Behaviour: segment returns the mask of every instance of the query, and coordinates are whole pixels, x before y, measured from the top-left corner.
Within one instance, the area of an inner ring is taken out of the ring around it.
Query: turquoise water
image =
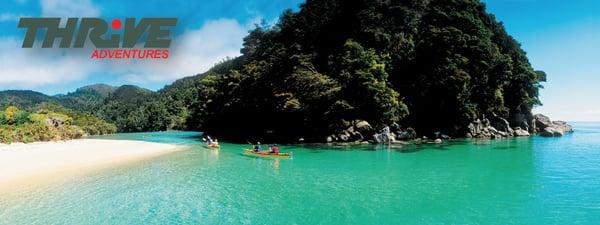
[[[240,154],[245,145],[223,143],[220,151],[205,149],[198,141],[198,132],[174,132],[123,134],[103,138],[143,140],[191,145],[187,150],[144,161],[88,173],[54,182],[19,188],[6,193],[0,193],[0,224],[597,224],[600,218],[600,124],[578,123],[576,133],[560,138],[518,138],[495,141],[455,141],[439,145],[408,146],[400,148],[367,145],[350,147],[316,146],[282,146],[282,151],[294,151],[294,159],[278,160],[248,157]]]

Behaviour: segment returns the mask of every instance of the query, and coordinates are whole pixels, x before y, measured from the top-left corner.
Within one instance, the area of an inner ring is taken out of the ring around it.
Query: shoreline
[[[66,177],[85,173],[93,170],[115,166],[131,162],[138,161],[171,153],[181,150],[182,146],[177,145],[139,141],[120,140],[78,139],[74,140],[51,142],[17,143],[8,145],[4,144],[0,144],[0,190],[9,187],[20,184],[54,180],[60,177]]]

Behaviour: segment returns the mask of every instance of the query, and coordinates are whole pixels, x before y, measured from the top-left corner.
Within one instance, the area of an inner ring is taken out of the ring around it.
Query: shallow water
[[[151,159],[34,186],[22,187],[7,193],[0,193],[0,224],[305,224],[595,224],[600,217],[600,124],[576,123],[577,132],[560,138],[517,138],[494,141],[472,141],[462,140],[436,145],[407,146],[396,148],[369,145],[348,147],[320,146],[282,146],[282,152],[294,151],[294,158],[277,160],[248,157],[240,154],[247,145],[223,143],[220,152],[204,148],[198,140],[198,132],[170,132],[121,134],[101,138],[142,140],[191,145],[187,150]]]

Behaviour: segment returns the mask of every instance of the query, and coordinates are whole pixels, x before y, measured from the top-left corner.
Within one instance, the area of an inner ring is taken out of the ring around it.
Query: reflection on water
[[[122,134],[104,138],[128,139],[187,144],[192,147],[188,150],[145,161],[94,172],[55,183],[20,188],[12,192],[0,194],[0,224],[281,224],[558,224],[595,224],[600,214],[600,126],[576,126],[578,133],[559,138],[517,138],[501,140],[455,140],[439,144],[431,144],[396,146],[370,145],[297,145],[281,146],[281,152],[294,152],[294,159],[245,157],[242,153],[243,145],[221,143],[221,150],[207,149],[199,140],[199,132],[173,132]]]

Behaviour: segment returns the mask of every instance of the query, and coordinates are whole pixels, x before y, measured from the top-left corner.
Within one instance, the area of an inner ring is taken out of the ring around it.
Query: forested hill
[[[232,66],[230,70],[207,76],[199,111],[204,121],[200,125],[205,131],[225,136],[246,138],[252,135],[294,139],[300,137],[321,140],[326,136],[352,126],[352,121],[365,120],[377,129],[391,124],[395,127],[412,127],[420,134],[445,133],[455,136],[467,136],[469,125],[477,119],[499,121],[508,120],[510,126],[531,129],[531,108],[539,103],[538,90],[545,77],[544,73],[533,69],[519,43],[506,32],[502,24],[486,11],[484,3],[474,0],[382,1],[311,0],[303,4],[298,12],[285,11],[275,27],[256,27],[244,40],[241,59],[244,64]]]
[[[414,131],[420,135],[445,134],[453,136],[490,136],[479,128],[493,126],[508,136],[514,134],[514,128],[521,128],[526,131],[534,131],[531,109],[539,104],[538,91],[546,74],[533,69],[517,41],[506,32],[502,24],[486,11],[484,4],[476,0],[411,0],[405,1],[365,0],[309,0],[296,12],[290,10],[283,12],[275,26],[258,26],[245,37],[241,56],[223,61],[205,73],[179,80],[157,92],[152,92],[131,86],[83,88],[73,93],[48,99],[72,108],[82,109],[116,124],[120,131],[146,131],[172,129],[202,130],[225,139],[241,141],[267,138],[279,141],[311,140],[322,141],[327,137],[344,140],[343,135],[352,137],[345,140],[361,140],[387,125],[397,132]],[[369,124],[367,131],[357,136],[356,129],[364,121]],[[44,100],[43,95],[35,99]]]

